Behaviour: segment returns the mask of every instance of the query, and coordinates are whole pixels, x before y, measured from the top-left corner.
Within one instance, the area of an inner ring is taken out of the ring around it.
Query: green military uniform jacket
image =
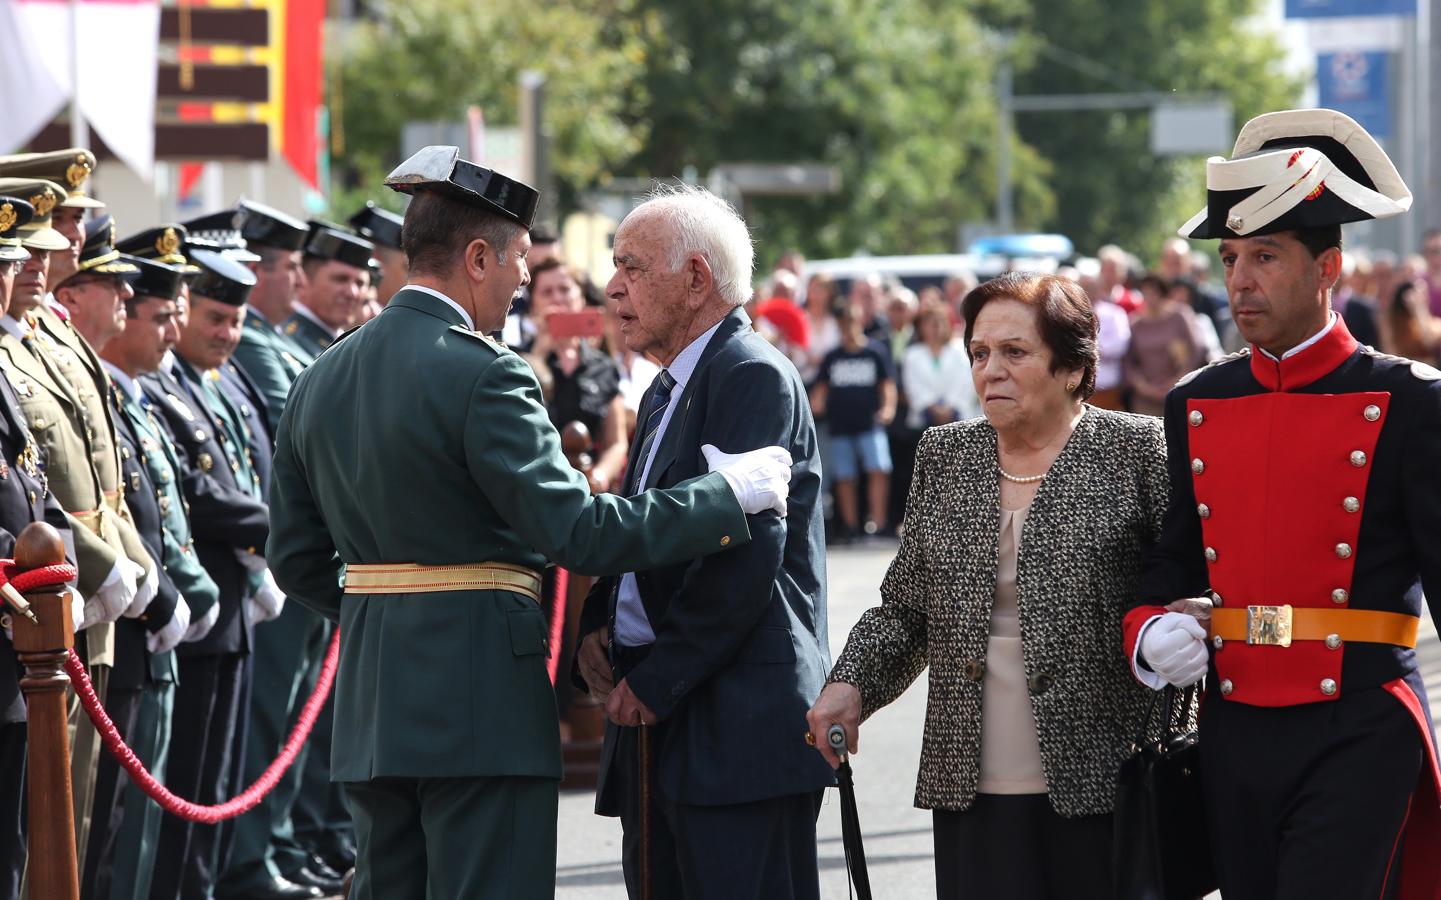
[[[290,389],[299,373],[313,361],[314,356],[289,337],[281,333],[253,308],[247,307],[241,338],[232,358],[258,388],[266,402],[268,424],[273,431],[277,427]]]
[[[163,558],[160,563],[191,609],[193,620],[202,616],[219,600],[219,588],[200,563],[191,533],[188,504],[183,495],[181,484],[185,476],[180,453],[171,442],[168,431],[149,410],[149,400],[142,394],[138,400],[123,390],[117,390],[119,414],[127,416],[140,440],[139,456],[154,487],[162,525]]]
[[[459,312],[431,293],[405,288],[377,317],[335,344],[297,379],[280,425],[271,486],[270,568],[288,597],[341,622],[341,659],[336,697],[332,776],[336,781],[361,781],[390,776],[421,778],[500,776],[560,777],[561,766],[554,694],[546,673],[548,630],[541,608],[528,597],[505,591],[341,595],[346,563],[506,563],[539,570],[547,558],[581,574],[610,574],[671,564],[750,541],[748,525],[724,479],[716,473],[641,496],[591,495],[584,477],[566,463],[531,368],[514,353],[467,329]]]
[[[285,323],[281,330],[282,335],[292,341],[313,358],[317,357],[337,339],[328,331],[304,313],[296,311]]]

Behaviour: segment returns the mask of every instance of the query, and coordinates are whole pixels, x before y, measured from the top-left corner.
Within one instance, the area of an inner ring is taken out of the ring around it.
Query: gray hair
[[[754,252],[748,227],[732,205],[703,188],[685,184],[656,186],[626,219],[642,214],[659,216],[669,228],[670,242],[665,259],[670,272],[677,273],[691,254],[700,254],[710,266],[717,292],[732,306],[742,306],[750,299]]]

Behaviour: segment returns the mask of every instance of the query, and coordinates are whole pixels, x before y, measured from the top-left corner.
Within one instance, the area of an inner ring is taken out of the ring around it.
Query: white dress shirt
[[[475,330],[474,322],[470,314],[452,299],[437,290],[424,286],[413,284],[408,284],[401,290],[411,290],[421,292],[432,296],[442,301],[459,313],[467,329],[473,331]],[[297,304],[297,309],[303,309],[302,304]]]

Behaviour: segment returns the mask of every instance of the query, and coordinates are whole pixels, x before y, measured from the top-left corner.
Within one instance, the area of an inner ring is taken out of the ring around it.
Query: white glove
[[[1193,617],[1184,613],[1168,612],[1147,624],[1141,639],[1140,653],[1147,665],[1166,682],[1176,687],[1188,687],[1201,679],[1207,672],[1209,655],[1206,643],[1206,629]]]
[[[77,634],[90,624],[84,621],[87,604],[85,599],[78,590],[71,590],[71,602],[72,627]]]
[[[285,595],[278,586],[269,569],[263,571],[263,582],[252,597],[247,600],[247,607],[252,624],[270,621],[278,617],[285,603]]]
[[[144,574],[144,570],[128,558],[119,557],[111,571],[93,597],[86,601],[85,620],[87,626],[103,622],[113,622],[128,608],[136,596],[138,579]]]
[[[150,654],[158,654],[170,651],[179,644],[189,628],[191,614],[190,609],[184,598],[179,596],[172,619],[164,625],[159,632],[147,634],[147,646]]]
[[[199,620],[192,620],[182,639],[183,644],[201,640],[208,635],[218,619],[220,603],[216,602]]]
[[[136,618],[141,616],[158,593],[158,573],[152,561],[149,568],[145,571],[143,580],[138,584],[134,598],[122,614],[126,618]]]
[[[264,557],[247,551],[237,549],[235,552],[239,561],[246,570],[250,572],[260,572],[266,570],[268,564]]]
[[[706,444],[701,448],[710,472],[719,472],[730,486],[743,512],[750,515],[771,509],[783,517],[786,513],[792,459],[788,451],[776,445],[738,454],[725,454],[712,444]]]

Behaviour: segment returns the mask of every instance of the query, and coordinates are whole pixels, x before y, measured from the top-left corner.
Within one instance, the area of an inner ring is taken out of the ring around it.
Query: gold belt
[[[1245,641],[1249,644],[1289,646],[1294,641],[1325,641],[1331,646],[1342,642],[1362,642],[1383,643],[1413,648],[1416,644],[1419,619],[1408,614],[1356,609],[1294,608],[1289,606],[1252,606],[1244,608],[1212,609],[1209,632],[1225,641]]]
[[[524,595],[539,603],[541,580],[539,573],[521,566],[499,563],[440,565],[425,565],[410,563],[384,563],[380,564],[350,564],[346,566],[344,592],[350,594],[397,594],[430,593],[471,590],[502,590]]]
[[[69,513],[71,517],[80,523],[88,530],[97,535],[103,537],[102,530],[103,526],[102,509],[95,509],[86,511]]]

